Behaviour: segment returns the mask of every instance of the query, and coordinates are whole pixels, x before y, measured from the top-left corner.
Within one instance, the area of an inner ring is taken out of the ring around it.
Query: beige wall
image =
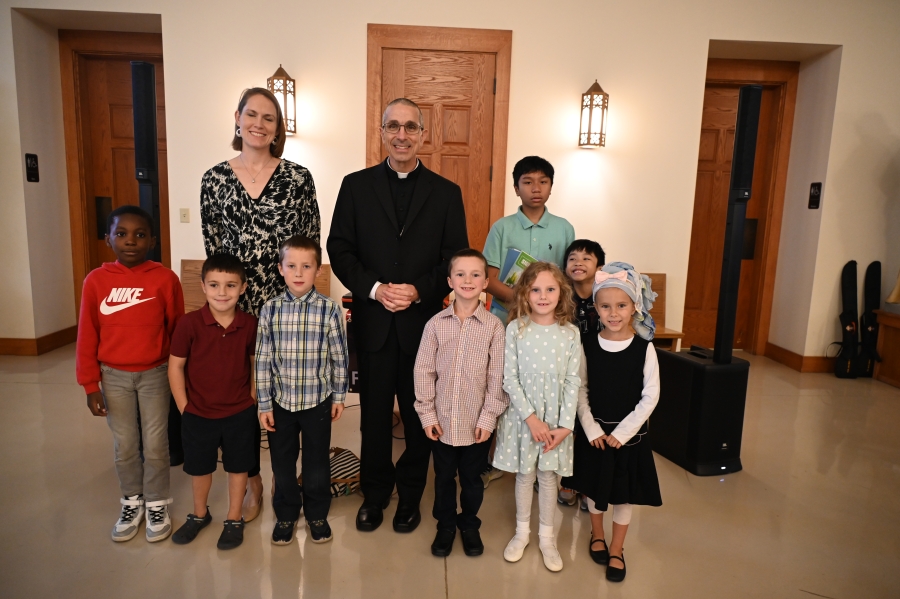
[[[773,303],[773,314],[769,334],[769,342],[804,356],[810,322],[810,313],[800,308],[811,304],[822,216],[824,205],[819,210],[810,210],[807,205],[811,182],[827,184],[828,162],[842,49],[838,48],[803,61],[800,69],[789,166],[786,184],[784,209]],[[831,200],[824,194],[825,203]],[[823,355],[824,351],[812,354]]]
[[[41,181],[24,183],[25,229],[30,266],[34,337],[39,337],[76,325],[76,316],[73,295],[72,257],[70,235],[61,94],[46,94],[45,90],[54,82],[59,87],[60,74],[57,30],[15,12],[11,13],[12,18],[21,147],[21,152],[38,154]]]
[[[678,328],[682,321],[705,68],[710,39],[843,45],[833,133],[826,153],[828,169],[818,242],[807,240],[805,260],[816,259],[797,268],[814,270],[810,307],[780,300],[772,322],[788,322],[795,310],[809,315],[807,331],[791,330],[785,343],[814,355],[823,353],[823,340],[837,337],[836,292],[840,266],[853,256],[861,262],[900,254],[900,234],[888,241],[887,216],[898,204],[888,167],[896,164],[900,118],[895,105],[900,93],[900,7],[894,2],[771,0],[736,5],[699,1],[687,5],[659,0],[632,2],[559,0],[553,3],[459,1],[453,5],[421,3],[400,9],[396,3],[356,0],[337,3],[258,2],[249,14],[247,2],[227,0],[218,3],[121,0],[81,0],[77,9],[161,13],[165,59],[173,260],[203,257],[198,210],[199,179],[206,168],[228,157],[232,111],[242,88],[262,84],[280,62],[298,81],[298,135],[288,141],[285,156],[310,168],[317,184],[324,231],[328,230],[335,197],[343,175],[364,166],[365,128],[376,123],[365,123],[366,23],[382,23],[511,29],[513,40],[508,166],[525,154],[542,154],[558,168],[550,210],[574,222],[578,234],[600,240],[612,260],[629,260],[645,271],[669,273],[667,325]],[[596,77],[611,96],[608,147],[593,151],[576,148],[578,98]],[[0,188],[13,190],[1,209],[25,224],[21,167],[1,172]],[[16,98],[13,62],[5,50],[0,58],[0,104]],[[73,8],[67,0],[16,0],[15,6]],[[0,337],[6,336],[13,320],[30,316],[0,312]],[[0,0],[0,32],[10,31],[9,0]],[[22,152],[4,147],[0,156],[20,165]],[[193,223],[177,223],[179,207],[191,208]],[[510,185],[506,197],[507,213],[517,205]],[[794,189],[809,188],[801,173],[797,173]],[[18,115],[0,117],[15,131]],[[10,45],[4,32],[0,48]]]
[[[0,308],[0,337],[34,338],[34,321],[27,235],[25,229],[25,212],[24,189],[25,181],[24,156],[20,154],[19,115],[15,92],[16,84],[11,29],[10,10],[0,10],[0,31],[4,31],[0,38],[0,106],[0,130],[6,131],[8,143],[0,145],[0,254],[3,258],[0,262],[0,275],[4,288]]]

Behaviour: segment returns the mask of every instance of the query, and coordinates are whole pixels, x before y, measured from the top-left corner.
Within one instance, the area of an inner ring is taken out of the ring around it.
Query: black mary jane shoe
[[[393,519],[393,528],[395,532],[402,533],[409,533],[414,531],[421,521],[421,515],[418,505],[400,503]]]
[[[361,531],[374,531],[380,526],[383,520],[383,511],[389,503],[389,499],[380,504],[371,502],[364,502],[359,509],[356,520],[356,528]]]
[[[626,573],[624,555],[624,551],[622,556],[609,555],[610,564],[612,559],[616,559],[622,562],[622,568],[613,568],[608,565],[606,571],[606,579],[611,582],[621,582],[625,579]]]
[[[445,557],[450,555],[456,535],[456,530],[444,530],[442,529],[437,531],[435,538],[431,546],[431,551],[433,555],[440,557]]]
[[[590,538],[589,551],[590,556],[594,562],[600,565],[607,565],[610,557],[607,544],[605,543],[605,539],[596,539]],[[603,549],[598,551],[593,550],[594,544],[599,542],[603,544]]]

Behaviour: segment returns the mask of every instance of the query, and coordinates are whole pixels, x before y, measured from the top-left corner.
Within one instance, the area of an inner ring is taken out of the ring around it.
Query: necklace
[[[267,166],[271,159],[271,155],[261,168],[257,171],[256,175],[251,175],[251,182],[254,183],[256,178],[265,167]],[[246,171],[250,173],[249,169],[244,161],[243,162],[242,154],[239,154],[239,158]]]

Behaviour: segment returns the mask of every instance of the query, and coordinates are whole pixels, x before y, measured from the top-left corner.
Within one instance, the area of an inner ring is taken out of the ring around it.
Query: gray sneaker
[[[482,480],[484,488],[487,489],[491,481],[498,479],[503,476],[503,471],[489,466],[485,471],[480,474]]]
[[[112,540],[116,542],[122,542],[130,540],[137,534],[140,523],[144,516],[145,510],[144,501],[141,495],[134,495],[129,497],[127,496],[121,499],[122,508],[120,516],[113,529],[111,535]]]
[[[172,532],[172,526],[168,510],[168,506],[172,501],[171,497],[170,499],[159,500],[146,503],[146,537],[148,542],[159,542],[169,537]]]
[[[577,503],[578,499],[577,492],[569,488],[561,487],[559,490],[557,499],[558,503],[566,505],[573,506]]]

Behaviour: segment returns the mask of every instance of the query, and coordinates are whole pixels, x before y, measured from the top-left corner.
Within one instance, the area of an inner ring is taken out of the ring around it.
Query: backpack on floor
[[[332,455],[330,459],[331,496],[338,497],[352,494],[358,490],[360,482],[360,460],[351,450],[333,446],[330,451]],[[302,472],[298,478],[298,484],[302,485]]]

